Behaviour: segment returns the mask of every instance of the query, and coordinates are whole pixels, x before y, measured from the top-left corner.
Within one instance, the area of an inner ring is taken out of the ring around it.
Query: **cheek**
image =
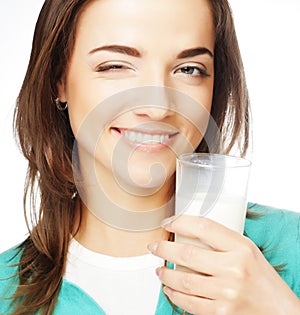
[[[178,113],[181,121],[180,124],[184,129],[184,133],[188,141],[195,150],[201,141],[206,132],[209,120],[210,120],[210,115],[212,103],[213,89],[209,87],[204,89],[199,88],[199,90],[189,94],[190,97],[186,98],[185,102],[180,102],[178,108]]]
[[[93,129],[90,125],[88,129],[95,130],[99,130],[100,126],[104,127],[108,123],[117,116],[122,109],[124,94],[120,95],[120,91],[127,90],[123,87],[121,87],[110,84],[106,84],[97,80],[91,80],[88,84],[84,82],[80,84],[80,80],[70,83],[68,98],[68,103],[70,122],[75,137],[82,125],[86,124],[86,119],[91,124],[93,124]]]
[[[69,113],[69,117],[72,130],[76,138],[79,131],[80,126],[81,126],[85,119],[91,111],[93,107],[93,100],[91,97],[91,92],[86,80],[82,78],[76,73],[70,72],[68,76],[67,85],[67,98]]]
[[[98,119],[96,119],[95,114],[97,107],[83,100],[77,99],[76,103],[71,101],[68,107],[69,111],[69,119],[72,131],[76,139],[85,135],[85,141],[89,136],[89,134],[95,134],[95,132],[100,132],[100,126],[104,124],[97,123]]]
[[[109,114],[109,109],[107,105],[105,109],[102,109],[104,102],[110,95],[110,91],[105,90],[105,89],[94,82],[90,82],[87,84],[79,80],[70,83],[69,88],[70,93],[68,95],[68,99],[69,117],[72,130],[75,136],[80,132],[82,128],[87,128],[91,132],[96,133],[94,132],[101,133],[105,124],[104,118],[108,115],[111,117],[116,113]]]
[[[192,125],[190,128],[192,131],[192,137],[195,144],[195,149],[202,140],[206,132],[209,121],[211,117],[211,110],[212,106],[213,94],[214,81],[212,76],[207,84],[205,88],[202,89],[197,101],[198,105],[192,112],[192,116],[190,114]]]
[[[185,134],[186,140],[190,145],[190,149],[188,149],[189,152],[196,150],[196,149],[202,140],[203,140],[208,123],[208,118],[202,119],[204,118],[199,118],[199,122],[201,119],[201,127],[196,126],[194,123],[188,122],[186,125],[186,130]]]

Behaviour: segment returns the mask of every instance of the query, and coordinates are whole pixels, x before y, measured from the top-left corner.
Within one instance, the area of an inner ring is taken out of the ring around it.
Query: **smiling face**
[[[65,81],[59,87],[59,96],[61,101],[68,101],[71,126],[78,141],[78,147],[81,163],[87,163],[89,157],[95,159],[97,172],[105,183],[118,179],[122,182],[146,188],[152,187],[157,188],[170,181],[175,171],[175,158],[179,153],[195,149],[201,141],[206,128],[212,100],[214,76],[214,31],[211,10],[207,0],[164,0],[160,1],[146,0],[97,0],[91,2],[84,10],[78,22],[75,46],[69,63]],[[85,122],[95,115],[97,106],[100,113],[94,121],[95,125],[82,132],[81,129]],[[101,130],[90,149],[87,145],[93,130],[99,131],[99,126]],[[154,177],[150,170],[154,164],[159,165],[158,176]],[[122,161],[126,160],[126,170],[113,164],[117,160]],[[190,107],[185,104],[195,102]],[[136,97],[131,97],[134,90]],[[152,87],[145,90],[145,86]]]

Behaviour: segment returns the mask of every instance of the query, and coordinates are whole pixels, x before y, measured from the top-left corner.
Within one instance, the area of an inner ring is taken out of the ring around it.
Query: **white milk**
[[[179,193],[176,196],[176,207],[175,214],[177,215],[184,214],[198,216],[204,216],[224,225],[229,228],[240,233],[243,233],[245,220],[246,210],[246,199],[242,197],[234,195],[221,194],[218,198],[212,197],[202,193],[198,193],[193,195],[193,199],[191,200],[191,196],[186,196]],[[204,201],[205,197],[207,202],[206,207],[204,207]]]
[[[212,197],[208,197],[208,207],[204,209],[203,206],[203,202],[206,195],[202,193],[194,194],[192,201],[178,192],[176,196],[176,216],[181,215],[203,216],[211,219],[241,234],[243,233],[246,213],[246,207],[247,203],[244,197],[222,194],[217,199]],[[192,244],[207,249],[211,249],[211,248],[197,239],[188,238],[181,235],[175,235],[175,242],[178,242]],[[188,271],[187,269],[177,265],[177,269]]]

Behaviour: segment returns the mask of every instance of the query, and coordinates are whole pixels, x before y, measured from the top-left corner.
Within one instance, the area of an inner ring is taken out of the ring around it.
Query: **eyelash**
[[[196,77],[198,76],[205,77],[209,77],[210,75],[205,69],[194,66],[186,66],[182,67],[175,71],[182,71],[180,72],[188,75],[192,77]],[[193,69],[191,70],[196,70],[200,73],[198,75],[188,74],[189,73],[185,73],[181,70],[189,70]]]
[[[100,66],[95,70],[98,72],[112,71],[116,71],[124,69],[129,69],[126,66],[118,64],[111,64],[107,65]]]
[[[195,66],[185,66],[176,70],[175,73],[178,71],[191,77],[201,77],[203,78],[210,77],[210,75],[205,69]],[[114,71],[112,72],[123,70],[129,69],[129,68],[123,65],[119,64],[110,64],[106,65],[100,66],[95,70],[98,72],[103,72]],[[195,75],[193,74],[185,73],[184,70],[188,71],[189,70],[195,70],[199,72],[199,74]]]

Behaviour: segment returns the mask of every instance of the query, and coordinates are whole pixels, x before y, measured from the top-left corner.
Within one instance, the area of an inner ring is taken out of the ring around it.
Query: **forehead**
[[[183,46],[204,45],[213,50],[214,42],[214,29],[211,9],[209,0],[95,0],[90,2],[82,13],[78,21],[77,30],[77,40],[80,44],[89,46],[92,48],[98,45],[104,45],[114,43],[137,46],[158,45],[157,49],[162,45],[166,45],[174,47],[179,46]]]

